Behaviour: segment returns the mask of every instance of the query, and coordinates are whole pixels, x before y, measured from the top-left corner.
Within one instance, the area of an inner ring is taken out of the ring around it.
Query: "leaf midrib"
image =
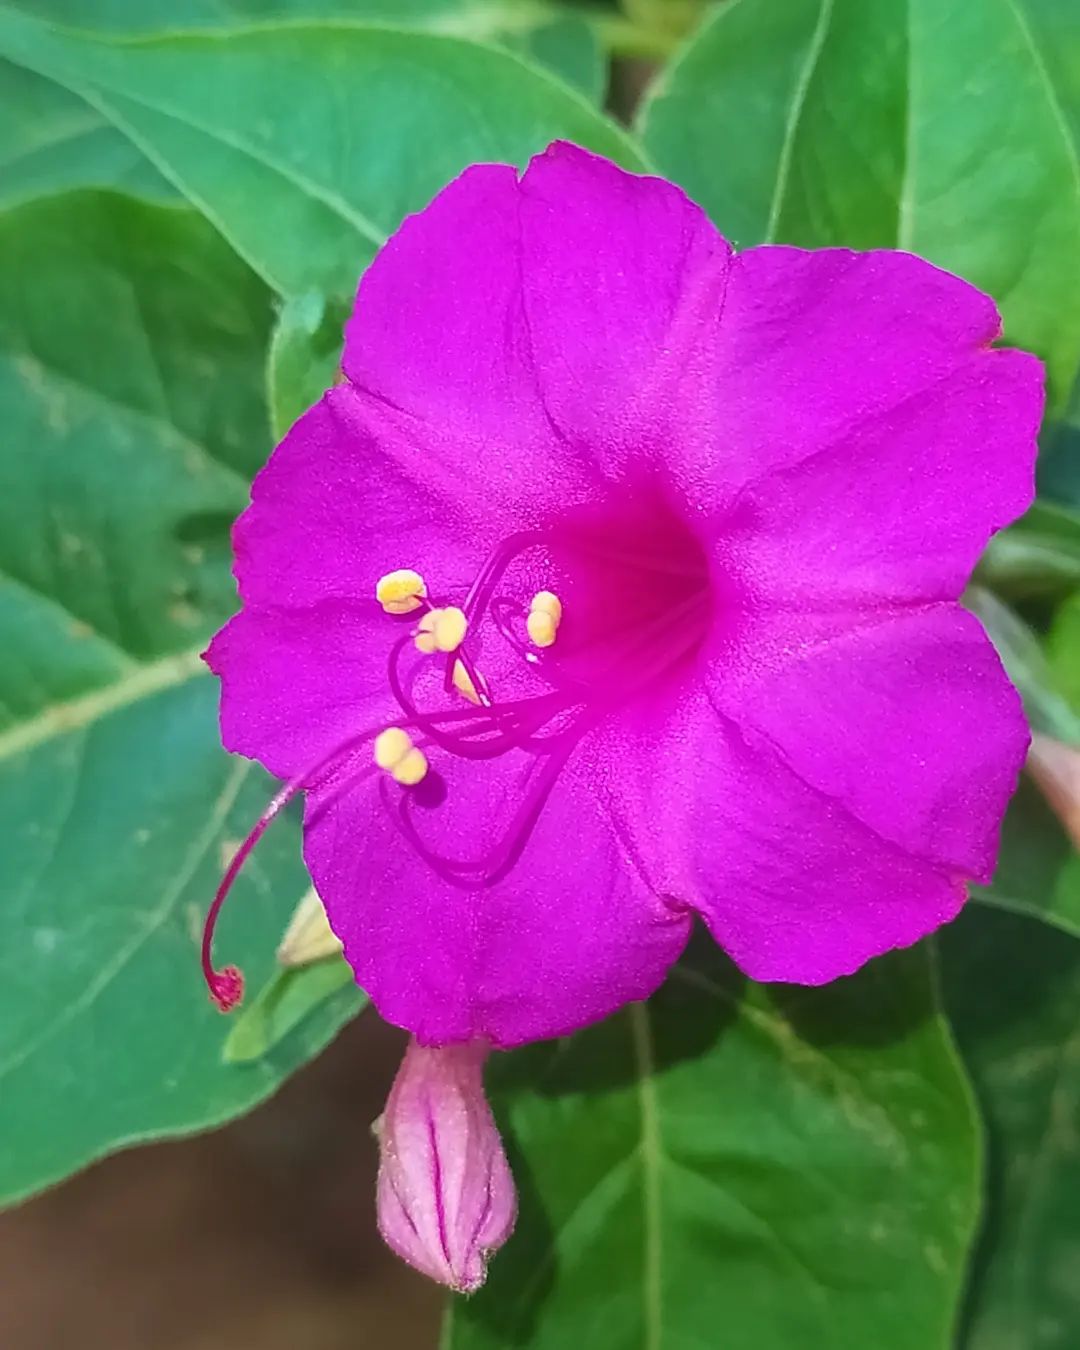
[[[0,762],[26,752],[60,735],[89,726],[115,711],[170,688],[183,684],[208,672],[200,657],[206,643],[201,642],[196,646],[161,658],[154,662],[140,665],[122,678],[77,698],[48,705],[32,718],[20,723],[0,734]]]
[[[799,77],[793,89],[783,140],[777,162],[776,177],[763,242],[768,243],[774,242],[788,184],[794,145],[809,91],[827,38],[835,0],[819,0],[819,12]]]

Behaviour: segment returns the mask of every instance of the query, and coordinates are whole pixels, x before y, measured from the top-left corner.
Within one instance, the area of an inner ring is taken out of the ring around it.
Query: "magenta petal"
[[[418,558],[443,585],[466,583],[486,545],[476,535],[476,522],[459,501],[454,482],[419,460],[416,441],[394,413],[345,385],[332,389],[292,427],[253,482],[252,503],[234,526],[235,569],[242,598],[249,607],[311,608],[326,600],[364,601],[373,597],[376,581],[387,571],[415,565]]]
[[[394,710],[386,686],[385,615],[374,600],[330,601],[307,609],[247,609],[237,615],[216,635],[205,657],[211,669],[223,677],[220,716],[222,742],[227,749],[259,760],[270,772],[285,780],[296,776],[373,721],[391,722]]]
[[[534,159],[522,180],[506,165],[476,165],[454,180],[423,212],[407,220],[364,275],[347,335],[344,369],[353,384],[409,415],[427,454],[458,476],[460,494],[523,513],[589,497],[598,474],[623,463],[628,449],[641,450],[642,402],[652,385],[665,385],[665,418],[673,401],[673,387],[702,324],[718,313],[729,250],[703,212],[670,183],[631,175],[575,146],[559,143]]]
[[[888,418],[909,399],[926,393],[990,344],[1001,330],[994,302],[967,283],[910,254],[887,251],[855,252],[839,249],[812,251],[767,245],[736,256],[731,267],[718,328],[683,384],[684,430],[671,452],[683,478],[714,514],[727,509],[740,489],[779,469],[788,468]]]
[[[708,332],[720,317],[731,254],[728,246],[702,210],[673,185],[658,178],[631,176],[607,161],[569,144],[557,143],[532,160],[521,183],[522,283],[530,334],[545,405],[555,424],[570,436],[586,436],[608,467],[619,459],[619,448],[640,450],[678,417],[678,385]]]
[[[911,944],[955,916],[966,898],[963,878],[909,855],[865,826],[838,800],[802,781],[771,746],[748,746],[734,725],[703,704],[683,728],[685,734],[698,733],[697,772],[701,790],[690,809],[687,867],[682,879],[714,937],[748,975],[757,980],[820,984],[854,971],[872,957]]]
[[[489,1255],[503,1245],[512,1232],[516,1216],[516,1191],[500,1138],[483,1091],[482,1074],[488,1048],[476,1043],[435,1049],[423,1047],[411,1040],[378,1126],[380,1153],[377,1195],[379,1229],[387,1244],[411,1266],[457,1292],[471,1292],[483,1285]]]
[[[485,1039],[502,1047],[567,1033],[653,992],[681,951],[689,934],[690,918],[658,897],[630,862],[590,782],[587,743],[559,775],[515,867],[505,879],[475,890],[448,882],[417,856],[394,819],[403,802],[410,807],[426,846],[447,856],[468,859],[480,856],[502,836],[530,781],[529,757],[513,753],[483,767],[432,754],[433,772],[408,801],[394,783],[362,781],[346,792],[310,793],[305,818],[305,860],[358,980],[385,1018],[412,1031],[425,1044]]]
[[[587,490],[591,466],[585,448],[563,442],[546,414],[522,300],[518,178],[511,165],[477,165],[450,183],[424,211],[406,220],[361,279],[355,311],[347,326],[343,369],[354,386],[399,414],[406,432],[401,448],[408,462],[415,454],[408,437],[423,447],[423,459],[455,479],[457,498],[502,514],[524,510]]]
[[[743,731],[749,744],[774,750],[799,779],[837,803],[876,834],[910,854],[965,878],[987,882],[993,870],[1002,815],[1018,780],[1029,739],[1021,704],[978,620],[954,604],[908,609],[817,640],[801,640],[798,620],[784,626],[785,655],[737,678],[718,667],[709,681],[714,699]]]
[[[744,578],[749,598],[757,609],[849,610],[919,599],[957,598],[991,535],[1025,511],[1033,499],[1036,438],[1043,406],[1042,364],[1023,352],[980,349],[966,355],[956,369],[883,412],[872,415],[834,443],[812,453],[792,467],[768,474],[741,493],[735,511],[726,519],[717,552],[726,571]]]

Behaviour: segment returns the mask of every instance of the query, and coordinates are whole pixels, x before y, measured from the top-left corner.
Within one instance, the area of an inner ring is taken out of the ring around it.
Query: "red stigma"
[[[242,972],[234,965],[228,965],[220,971],[210,971],[206,978],[211,999],[222,1013],[229,1013],[243,1001],[245,983]]]

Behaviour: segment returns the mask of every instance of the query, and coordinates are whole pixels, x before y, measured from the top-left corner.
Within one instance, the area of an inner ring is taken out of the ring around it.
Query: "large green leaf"
[[[161,201],[175,200],[178,194],[127,138],[81,99],[55,83],[5,61],[0,61],[0,209],[22,201],[78,187],[120,188],[133,195]]]
[[[5,843],[0,856],[0,1095],[4,1122],[0,1199],[20,1197],[120,1143],[212,1124],[251,1106],[324,1042],[356,1005],[355,991],[342,990],[268,1057],[247,1068],[225,1067],[220,1055],[227,1028],[200,986],[197,945],[200,917],[226,856],[268,795],[265,777],[219,750],[215,688],[197,656],[208,635],[234,603],[228,572],[228,527],[268,442],[260,366],[271,318],[270,294],[194,212],[85,191],[41,200],[0,215],[0,401],[6,413],[0,472],[0,799]],[[241,882],[221,942],[258,983],[270,973],[279,933],[305,886],[295,825],[284,821]]]
[[[1080,104],[1080,29],[1073,0],[990,0],[942,5],[939,0],[742,0],[723,5],[662,79],[643,117],[645,143],[660,167],[705,205],[722,229],[742,246],[770,239],[805,245],[898,246],[918,252],[984,288],[1002,304],[1008,340],[1039,353],[1047,361],[1055,411],[1061,410],[1080,362]]]
[[[359,272],[389,232],[471,161],[522,161],[557,137],[573,139],[632,165],[641,165],[632,143],[576,93],[543,72],[504,51],[445,36],[344,23],[274,25],[207,36],[167,36],[130,42],[69,33],[9,12],[0,19],[0,52],[79,91],[117,123],[214,222],[260,275],[283,294],[351,295]]]
[[[1076,1222],[1080,1198],[1080,943],[1023,917],[972,908],[942,935],[942,972],[946,1001],[962,1054],[970,1070],[988,1128],[988,1213],[973,1269],[963,1345],[965,1350],[1074,1350],[1080,1342],[1080,1248]]]
[[[455,1302],[445,1344],[453,1350],[587,1346],[592,1350],[676,1350],[723,1345],[769,1350],[946,1350],[977,1208],[978,1133],[966,1084],[936,1005],[927,947],[875,962],[859,975],[822,990],[745,986],[710,944],[704,944],[648,1005],[637,1005],[569,1041],[534,1048],[493,1067],[492,1082],[507,1127],[521,1202],[517,1232],[492,1264],[488,1285],[477,1297]]]

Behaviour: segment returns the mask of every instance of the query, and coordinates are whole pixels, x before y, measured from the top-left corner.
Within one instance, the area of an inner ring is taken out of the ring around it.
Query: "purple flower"
[[[494,1119],[483,1093],[482,1072],[488,1049],[478,1044],[434,1048],[422,1047],[414,1039],[409,1045],[377,1128],[380,1146],[377,1198],[379,1231],[389,1246],[417,1270],[459,1292],[472,1292],[484,1283],[488,1255],[502,1246],[512,1231],[516,1216],[516,1192]]]
[[[286,798],[306,788],[305,860],[350,964],[383,1015],[430,1045],[485,1040],[502,1047],[571,1031],[653,991],[685,945],[695,913],[750,977],[818,985],[919,938],[958,913],[968,880],[987,881],[1028,738],[1019,703],[979,623],[956,602],[987,539],[1030,504],[1043,375],[1034,357],[991,347],[1001,330],[993,302],[967,284],[906,253],[758,247],[737,256],[680,190],[558,143],[528,167],[473,166],[399,229],[364,276],[347,331],[342,382],[296,424],[260,474],[234,536],[243,609],[215,639],[207,658],[222,680],[222,739],[288,781],[233,866]],[[212,976],[227,1001],[233,971]]]

